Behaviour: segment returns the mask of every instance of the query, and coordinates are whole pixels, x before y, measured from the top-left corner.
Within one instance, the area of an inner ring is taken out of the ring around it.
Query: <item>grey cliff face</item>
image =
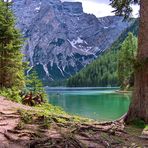
[[[68,77],[75,73],[84,67],[97,57],[101,53],[111,46],[111,45],[119,36],[131,23],[122,21],[122,17],[113,16],[98,18],[91,14],[87,14],[83,12],[82,4],[78,2],[63,2],[63,3],[59,0],[15,0],[13,8],[15,13],[18,20],[17,27],[21,29],[26,39],[26,43],[21,51],[26,55],[24,59],[30,61],[30,66],[36,68],[41,76],[44,80],[54,80],[63,79]]]

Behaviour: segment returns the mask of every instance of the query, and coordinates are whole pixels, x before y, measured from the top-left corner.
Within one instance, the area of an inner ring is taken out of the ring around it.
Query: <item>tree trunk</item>
[[[143,61],[143,65],[138,68],[139,69],[135,69],[135,79],[133,95],[132,101],[127,115],[126,119],[125,119],[127,123],[136,119],[141,119],[148,123],[148,0],[141,0],[140,3],[140,27],[138,39],[138,53],[137,57],[138,61]]]

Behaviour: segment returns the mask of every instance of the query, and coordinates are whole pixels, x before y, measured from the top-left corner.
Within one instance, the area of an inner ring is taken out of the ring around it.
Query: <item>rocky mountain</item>
[[[59,0],[15,0],[14,2],[13,9],[16,15],[17,19],[17,27],[20,28],[26,38],[26,42],[22,50],[25,55],[25,60],[30,61],[30,66],[36,69],[43,80],[57,80],[66,78],[71,76],[84,67],[97,57],[101,53],[108,49],[112,44],[120,35],[124,30],[132,24],[132,22],[125,22],[122,17],[116,16],[111,16],[99,18],[91,14],[87,14],[83,12],[82,3],[78,2],[62,2]]]

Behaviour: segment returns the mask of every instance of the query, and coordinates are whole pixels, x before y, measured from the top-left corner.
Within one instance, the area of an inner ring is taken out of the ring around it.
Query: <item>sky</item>
[[[110,0],[60,0],[63,1],[78,2],[82,2],[83,7],[84,11],[84,12],[96,15],[97,17],[101,17],[106,16],[115,15],[112,12],[113,8],[109,5]],[[138,14],[139,6],[136,5],[131,7],[133,7],[133,15],[134,17],[138,16]]]

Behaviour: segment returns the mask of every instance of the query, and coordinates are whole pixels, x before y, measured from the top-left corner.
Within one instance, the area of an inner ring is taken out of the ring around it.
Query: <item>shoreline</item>
[[[115,90],[114,92],[119,94],[123,94],[132,93],[132,91],[120,90]]]
[[[23,148],[36,147],[54,147],[56,148],[61,147],[65,147],[67,146],[72,148],[77,147],[81,148],[85,147],[87,148],[91,146],[95,148],[100,147],[131,147],[134,143],[136,147],[144,147],[148,145],[147,136],[147,132],[142,129],[135,128],[131,126],[124,125],[124,118],[126,114],[121,117],[115,121],[108,122],[104,123],[95,122],[88,120],[81,120],[81,118],[77,117],[68,116],[68,114],[61,114],[60,110],[55,111],[55,109],[50,111],[47,108],[52,106],[46,106],[31,107],[14,102],[10,101],[3,97],[0,97],[1,104],[0,105],[0,119],[1,117],[0,126],[0,146],[5,147],[16,147],[20,148],[25,147]]]

